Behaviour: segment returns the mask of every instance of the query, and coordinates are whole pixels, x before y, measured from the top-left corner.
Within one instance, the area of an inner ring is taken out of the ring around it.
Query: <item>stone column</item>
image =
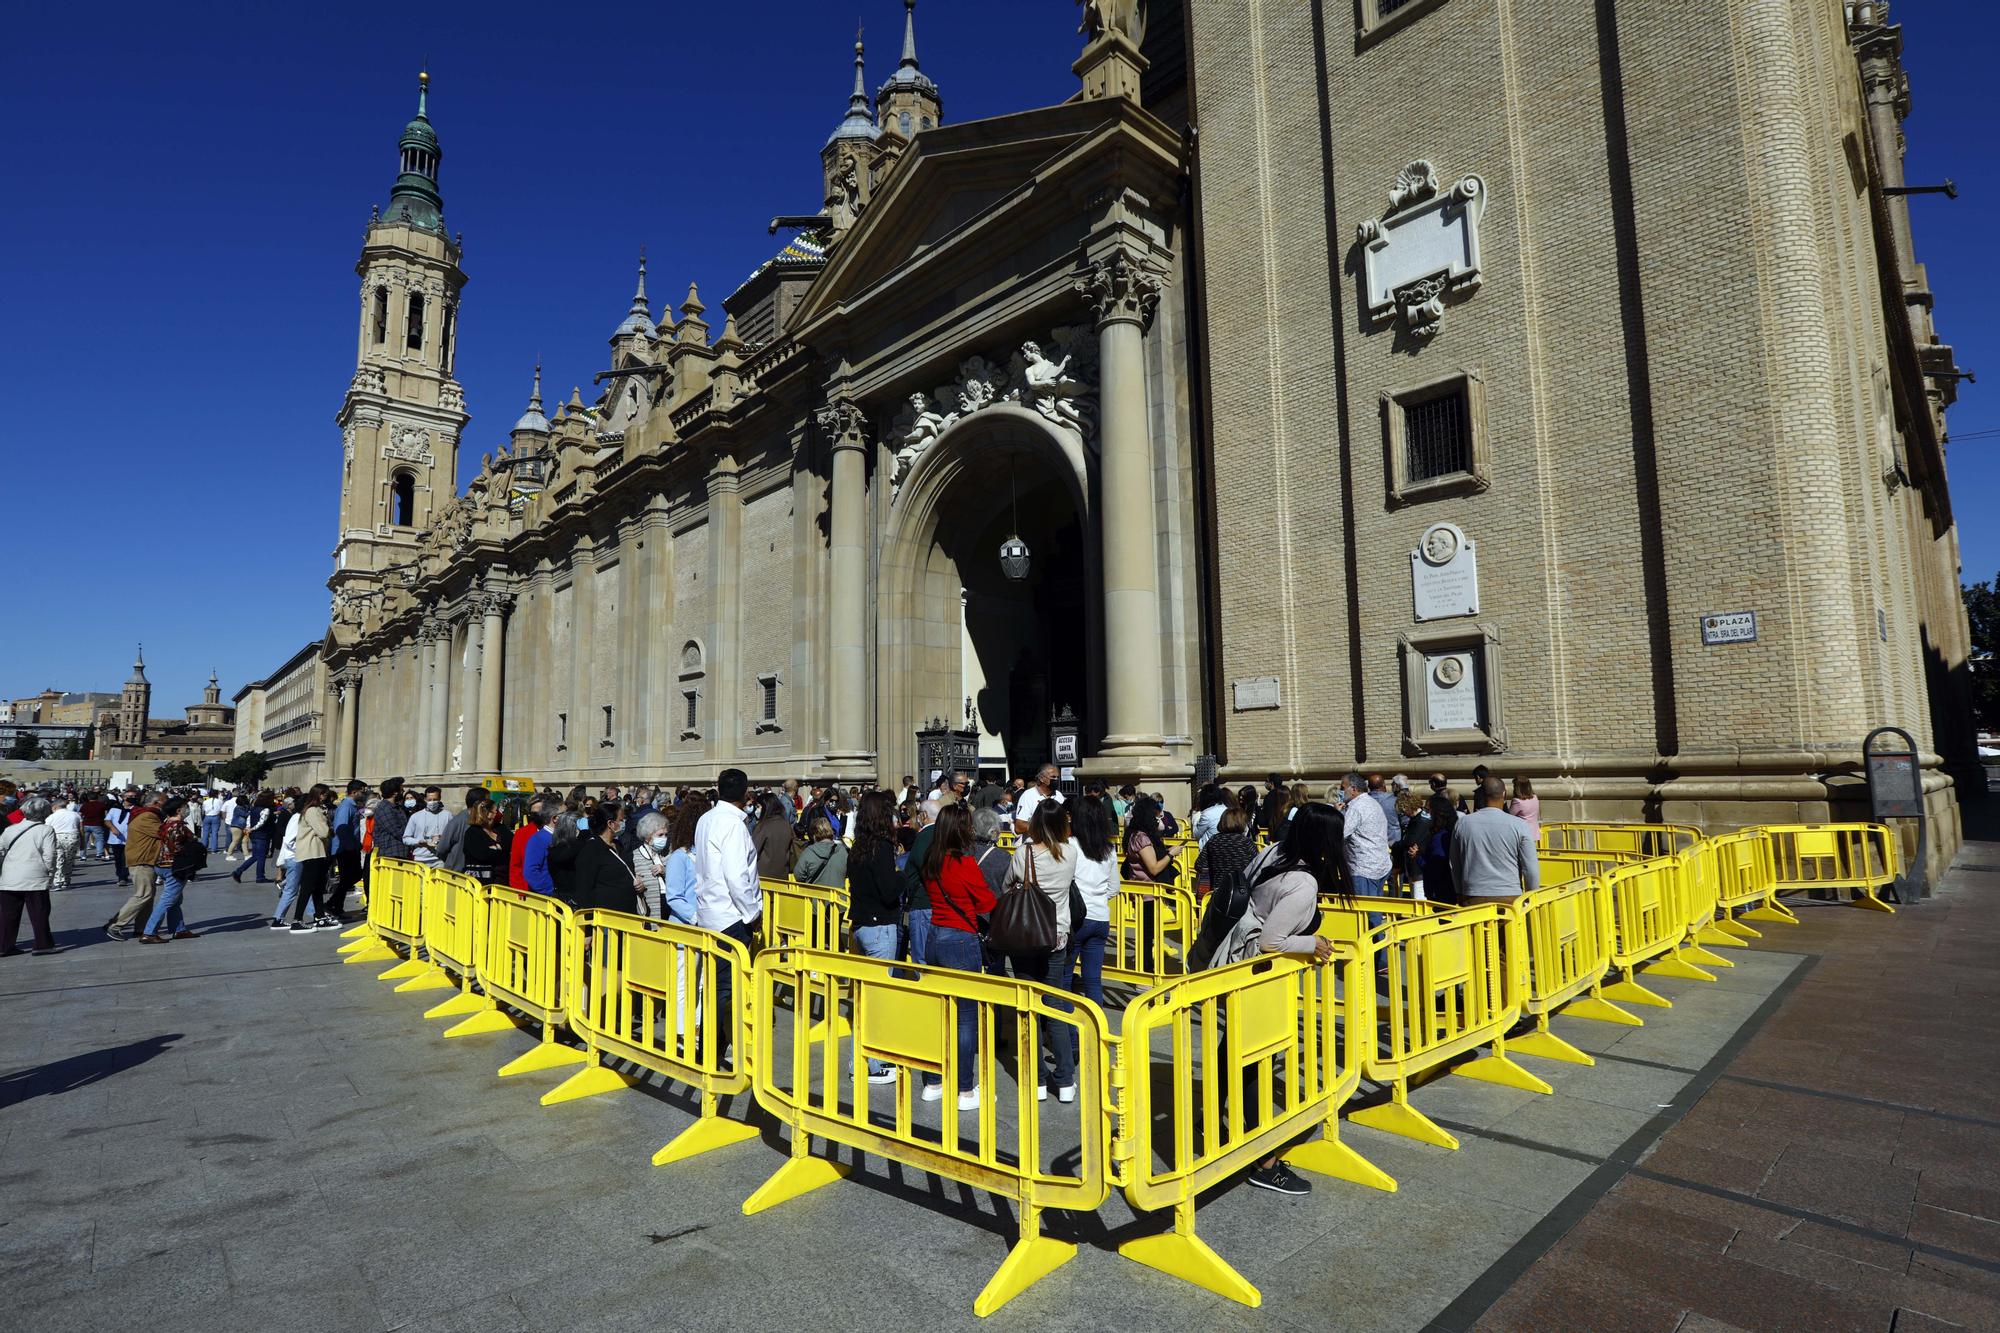
[[[351,665],[342,672],[341,709],[336,744],[336,756],[333,775],[336,782],[342,782],[357,775],[359,767],[359,726],[362,673],[359,667]]]
[[[505,648],[505,616],[510,599],[498,594],[490,594],[480,598],[477,609],[482,619],[480,639],[476,767],[481,774],[499,773],[501,765],[501,709]]]
[[[447,741],[448,751],[456,751],[452,772],[469,773],[475,764],[479,742],[478,711],[480,664],[482,655],[477,597],[467,603],[462,640],[455,634],[453,641],[454,666],[457,680],[453,727]]]
[[[674,539],[667,500],[663,496],[654,498],[643,519],[647,562],[647,604],[642,610],[646,618],[640,634],[640,644],[643,753],[638,757],[644,763],[661,764],[669,760],[672,737],[672,688],[679,661],[678,638],[675,632],[681,627],[672,624],[675,602],[672,559]]]
[[[434,625],[432,683],[433,703],[427,772],[433,775],[442,775],[449,771],[452,712],[455,702],[452,675],[452,650],[456,635],[453,626],[445,621]]]
[[[710,758],[732,763],[741,750],[738,641],[740,617],[740,536],[741,522],[740,477],[736,458],[725,452],[713,461],[708,479],[708,534],[710,579],[710,648],[705,675],[712,693],[704,710],[703,724]]]
[[[1134,253],[1121,245],[1095,261],[1074,286],[1093,306],[1100,338],[1100,538],[1104,612],[1104,653],[1113,685],[1106,697],[1107,731],[1098,755],[1114,768],[1145,770],[1170,763],[1163,730],[1161,621],[1158,587],[1153,471],[1142,334],[1158,302],[1163,280]]]
[[[829,617],[823,631],[830,646],[827,733],[829,740],[827,768],[834,773],[860,775],[874,768],[869,746],[866,661],[869,626],[865,622],[866,448],[866,418],[852,401],[840,400],[819,412],[817,421],[831,442]]]
[[[426,622],[419,631],[416,656],[417,672],[418,712],[415,743],[412,747],[415,757],[413,772],[429,775],[436,770],[433,744],[436,733],[435,717],[440,705],[437,689],[438,659],[438,634],[435,622]]]
[[[592,763],[596,740],[601,730],[594,717],[591,669],[595,634],[595,548],[589,536],[582,536],[572,553],[571,626],[571,693],[565,766],[580,769]]]

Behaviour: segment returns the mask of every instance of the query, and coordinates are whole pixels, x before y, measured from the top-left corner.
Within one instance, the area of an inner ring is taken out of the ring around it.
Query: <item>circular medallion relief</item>
[[[1447,689],[1455,687],[1463,680],[1465,668],[1462,659],[1456,656],[1450,656],[1437,661],[1433,668],[1433,677],[1439,686]]]
[[[1463,543],[1462,533],[1454,525],[1447,523],[1438,523],[1427,528],[1420,539],[1419,552],[1424,561],[1433,566],[1442,566],[1449,563],[1456,557]]]

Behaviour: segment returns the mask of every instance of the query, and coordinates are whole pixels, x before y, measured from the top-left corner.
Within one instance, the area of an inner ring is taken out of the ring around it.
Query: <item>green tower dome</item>
[[[419,107],[416,115],[405,127],[399,142],[400,172],[382,216],[385,222],[402,223],[443,235],[442,199],[437,183],[441,151],[438,138],[427,116],[428,72],[420,72]]]

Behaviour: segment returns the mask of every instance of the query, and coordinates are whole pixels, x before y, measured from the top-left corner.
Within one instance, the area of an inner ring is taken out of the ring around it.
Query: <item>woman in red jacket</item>
[[[920,872],[932,906],[932,932],[927,960],[932,964],[974,973],[983,971],[984,959],[978,918],[993,911],[997,900],[971,851],[974,843],[971,814],[962,801],[941,808]],[[976,1109],[980,1101],[976,1057],[976,1006],[968,1001],[958,1001],[957,1107],[962,1111]],[[943,1096],[942,1082],[927,1074],[922,1095],[925,1100],[938,1100]]]

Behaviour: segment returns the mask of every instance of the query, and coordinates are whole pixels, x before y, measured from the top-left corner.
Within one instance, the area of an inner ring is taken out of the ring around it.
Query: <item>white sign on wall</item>
[[[1704,647],[1757,641],[1756,613],[1752,611],[1705,614],[1701,620],[1702,640]]]
[[[1234,704],[1235,711],[1244,711],[1279,708],[1282,701],[1278,677],[1241,679],[1233,682]]]
[[[1480,714],[1474,652],[1470,648],[1425,656],[1426,705],[1428,729],[1435,731],[1479,728],[1484,724]]]
[[[1410,552],[1414,619],[1421,621],[1477,615],[1480,611],[1476,544],[1452,523],[1435,523],[1425,530],[1416,549]]]

